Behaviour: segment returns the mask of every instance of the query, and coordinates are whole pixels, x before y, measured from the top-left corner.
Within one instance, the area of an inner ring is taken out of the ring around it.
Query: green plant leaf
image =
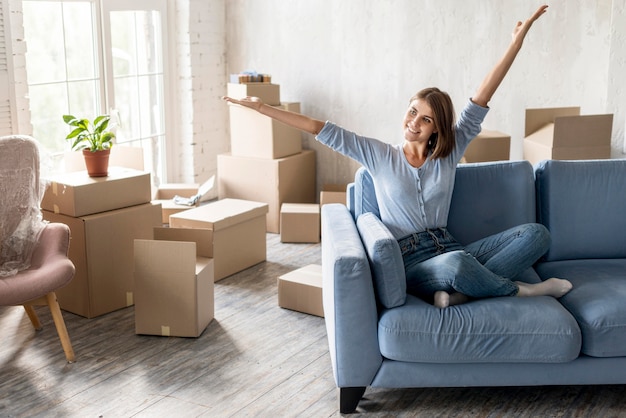
[[[84,129],[79,127],[80,128],[76,128],[69,133],[66,137],[66,139],[71,139],[77,136],[84,131]]]

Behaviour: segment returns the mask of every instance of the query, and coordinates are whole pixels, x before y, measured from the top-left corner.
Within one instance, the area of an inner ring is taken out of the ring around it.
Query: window
[[[49,151],[58,155],[70,148],[64,139],[70,129],[61,121],[63,113],[91,119],[100,114],[112,114],[112,123],[116,123],[117,146],[134,146],[143,148],[145,169],[152,172],[155,184],[166,178],[166,103],[172,103],[168,98],[166,62],[167,58],[167,8],[165,0],[69,0],[61,1],[39,0],[23,0],[25,38],[27,43],[26,60],[33,134]]]

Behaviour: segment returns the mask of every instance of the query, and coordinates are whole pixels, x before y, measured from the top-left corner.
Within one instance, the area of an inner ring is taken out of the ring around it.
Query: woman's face
[[[405,140],[411,142],[423,142],[427,143],[432,134],[436,132],[436,129],[434,115],[430,106],[425,101],[418,99],[411,102],[405,116],[403,129],[404,131]]]

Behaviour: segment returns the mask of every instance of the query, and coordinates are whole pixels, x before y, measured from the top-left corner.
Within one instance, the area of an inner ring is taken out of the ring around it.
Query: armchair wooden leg
[[[42,329],[42,326],[40,321],[32,305],[23,305],[26,312],[34,328],[38,331]]]
[[[367,387],[343,387],[339,388],[339,392],[340,414],[350,414],[355,412],[359,402],[361,399]]]
[[[46,299],[61,342],[68,363],[73,363],[75,360],[75,356],[62,314],[57,299],[55,292],[51,292],[46,295]]]

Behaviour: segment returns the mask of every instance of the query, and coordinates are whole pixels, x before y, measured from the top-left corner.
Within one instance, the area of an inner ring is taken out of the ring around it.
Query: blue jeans
[[[459,292],[473,298],[479,298],[516,295],[519,287],[511,280],[531,266],[549,249],[550,237],[548,230],[541,224],[530,223],[515,227],[500,233],[485,238],[464,247],[444,228],[413,234],[399,240],[406,273],[407,285],[407,292],[430,300],[436,291]]]

